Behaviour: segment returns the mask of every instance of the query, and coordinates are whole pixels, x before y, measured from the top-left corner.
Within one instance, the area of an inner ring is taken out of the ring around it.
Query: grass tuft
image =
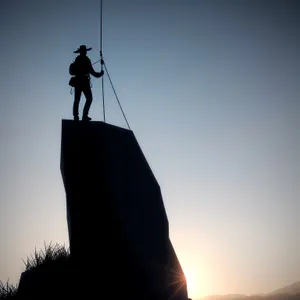
[[[4,284],[1,280],[0,282],[0,298],[1,300],[8,299],[16,298],[17,290],[17,286],[9,283],[9,281],[8,281]]]
[[[67,248],[63,245],[56,244],[52,245],[51,243],[47,245],[45,242],[44,246],[44,250],[37,251],[35,247],[35,249],[34,253],[29,256],[25,262],[23,259],[23,261],[25,265],[25,271],[28,271],[32,269],[43,265],[47,265],[52,262],[63,262],[68,260],[70,256],[70,253],[69,248]]]

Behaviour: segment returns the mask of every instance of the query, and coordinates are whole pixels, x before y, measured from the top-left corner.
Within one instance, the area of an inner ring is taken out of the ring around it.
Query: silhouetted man
[[[78,108],[79,110],[79,104],[82,92],[84,93],[86,100],[83,110],[82,121],[89,121],[92,119],[88,115],[91,104],[93,99],[92,94],[90,82],[90,74],[97,78],[101,77],[104,73],[104,71],[98,72],[95,71],[92,66],[91,61],[87,56],[87,51],[89,51],[93,48],[88,48],[84,45],[82,45],[73,53],[79,53],[74,62],[74,69],[73,72],[75,73],[70,75],[75,75],[74,97],[73,112],[74,120],[79,122]],[[101,59],[101,65],[103,62]]]

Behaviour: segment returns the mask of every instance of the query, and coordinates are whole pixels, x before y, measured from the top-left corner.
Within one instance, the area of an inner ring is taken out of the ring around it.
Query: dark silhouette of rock
[[[22,272],[18,288],[17,296],[20,298],[30,298],[38,299],[68,297],[72,295],[75,296],[76,294],[74,289],[77,285],[76,291],[77,293],[81,284],[79,278],[80,272],[71,266],[69,261],[54,261],[48,264],[41,265],[29,270]]]
[[[134,299],[187,299],[187,290],[185,277],[169,238],[169,228],[160,188],[132,131],[101,122],[74,122],[70,120],[62,120],[61,158],[61,170],[67,198],[67,216],[69,232],[71,258],[75,265],[80,267],[81,271],[88,274],[97,270],[97,276],[90,275],[90,280],[102,290],[110,290],[116,300],[118,297]]]

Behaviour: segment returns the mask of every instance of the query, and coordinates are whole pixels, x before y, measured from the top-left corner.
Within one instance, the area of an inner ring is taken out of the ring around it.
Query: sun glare
[[[189,270],[184,271],[184,272],[186,279],[187,284],[188,296],[193,299],[199,298],[200,294],[199,281],[199,279],[195,271]]]

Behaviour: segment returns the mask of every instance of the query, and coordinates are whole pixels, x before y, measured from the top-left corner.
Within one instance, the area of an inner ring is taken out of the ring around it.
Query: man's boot
[[[82,118],[82,121],[90,121],[93,119],[91,118],[86,115],[85,114]]]

